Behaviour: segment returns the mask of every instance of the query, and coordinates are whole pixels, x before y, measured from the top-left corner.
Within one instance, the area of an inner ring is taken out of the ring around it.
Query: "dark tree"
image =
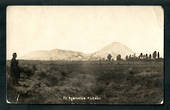
[[[140,53],[140,56],[143,56],[143,53]]]
[[[112,55],[110,54],[108,54],[107,58],[110,62],[111,61]]]
[[[143,57],[143,53],[140,53],[140,56],[139,56],[141,60]]]
[[[126,55],[126,62],[128,59],[128,55]]]
[[[152,55],[150,53],[149,58],[150,60],[152,56]]]
[[[129,55],[129,59],[130,61],[132,57],[130,56],[132,55]]]
[[[153,59],[156,59],[157,53],[155,50],[153,53]]]
[[[158,55],[158,60],[160,57],[159,51],[157,57]]]
[[[121,54],[117,55],[117,61],[120,61],[121,59],[121,55],[119,55]]]
[[[146,54],[146,59],[148,59],[148,54]]]

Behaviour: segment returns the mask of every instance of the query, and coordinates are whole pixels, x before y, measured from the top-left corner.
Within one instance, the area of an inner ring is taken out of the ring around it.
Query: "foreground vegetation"
[[[21,84],[18,86],[14,86],[11,81],[9,73],[9,61],[7,61],[7,98],[9,102],[17,103],[34,104],[89,104],[156,104],[160,103],[163,98],[163,61],[116,61],[112,62],[102,61],[76,61],[72,62],[62,61],[19,61],[19,65],[21,69],[21,78],[19,82]],[[85,98],[87,99],[82,99],[82,97]]]

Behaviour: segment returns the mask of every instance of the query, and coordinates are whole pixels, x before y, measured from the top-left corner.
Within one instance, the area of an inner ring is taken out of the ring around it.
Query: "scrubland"
[[[6,75],[7,81],[7,100],[12,103],[31,104],[159,104],[163,98],[164,94],[163,83],[163,79],[164,74],[163,69],[163,62],[159,61],[139,61],[135,62],[129,61],[115,61],[111,62],[103,61],[100,62],[96,61],[71,61],[73,62],[65,61],[35,61],[19,60],[19,64],[21,72],[21,77],[18,85],[16,86],[12,84],[11,78],[9,74],[10,70],[10,63],[8,60],[7,63]],[[69,97],[76,98],[84,97],[84,100],[76,99],[69,99]],[[91,97],[91,100],[87,99],[87,97]],[[100,99],[95,99],[97,97]],[[63,98],[66,97],[67,99]]]

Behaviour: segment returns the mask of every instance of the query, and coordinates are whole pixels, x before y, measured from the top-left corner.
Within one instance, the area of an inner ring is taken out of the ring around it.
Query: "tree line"
[[[139,57],[138,55],[137,57],[136,54],[134,54],[126,55],[125,60],[127,61],[131,61],[144,60],[151,60],[162,59],[160,57],[160,53],[156,51],[155,51],[151,54],[145,53],[147,54],[140,53]],[[118,61],[123,60],[120,54],[119,53],[116,57],[117,62]],[[109,61],[113,60],[112,57],[112,55],[110,54],[107,55],[107,60]]]

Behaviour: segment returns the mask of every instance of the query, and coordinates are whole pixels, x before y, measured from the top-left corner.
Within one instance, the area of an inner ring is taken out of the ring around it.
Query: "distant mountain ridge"
[[[118,42],[114,42],[106,46],[98,51],[95,52],[91,54],[86,54],[81,52],[68,50],[56,49],[51,50],[47,51],[43,50],[39,51],[34,51],[27,54],[19,58],[22,58],[20,59],[31,60],[98,60],[102,58],[106,58],[108,54],[111,54],[113,58],[117,58],[115,57],[119,54],[121,54],[121,55],[123,59],[126,55],[133,54],[134,54],[134,52],[126,46]]]
[[[31,52],[28,54],[21,57],[21,59],[32,60],[78,60],[85,59],[85,56],[88,56],[85,54],[80,52],[67,50],[55,49],[48,51],[35,51]]]

